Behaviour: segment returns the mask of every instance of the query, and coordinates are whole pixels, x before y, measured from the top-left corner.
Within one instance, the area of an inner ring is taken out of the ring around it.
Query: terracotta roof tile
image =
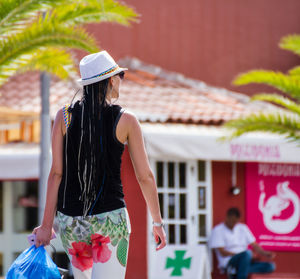
[[[259,111],[274,110],[275,106],[261,102],[250,102],[248,96],[223,89],[210,86],[201,81],[190,79],[180,74],[168,72],[158,67],[145,64],[136,59],[131,58],[127,58],[120,61],[121,65],[130,69],[126,73],[124,82],[122,84],[120,97],[117,102],[125,108],[135,113],[141,121],[148,122],[169,122],[195,124],[220,125],[225,121]],[[40,112],[40,79],[38,73],[28,73],[14,77],[0,89],[0,106],[4,106],[21,111],[25,111]],[[72,80],[66,81],[62,81],[55,78],[51,78],[50,97],[51,109],[50,107],[51,118],[55,117],[56,111],[62,107],[65,103],[70,103],[76,91],[80,88],[76,81],[77,77]]]

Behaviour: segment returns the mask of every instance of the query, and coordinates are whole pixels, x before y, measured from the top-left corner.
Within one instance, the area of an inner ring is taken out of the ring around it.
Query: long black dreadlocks
[[[106,168],[105,164],[108,160],[105,160],[107,151],[106,144],[106,138],[104,134],[105,128],[103,118],[104,110],[107,105],[106,97],[109,79],[105,79],[105,80],[85,86],[84,85],[83,92],[81,118],[80,130],[81,128],[78,161],[78,177],[81,188],[81,196],[80,198],[84,203],[83,215],[86,216],[90,210],[92,212],[94,206],[101,195],[102,194],[106,177]],[[100,153],[100,156],[96,156]]]
[[[106,128],[103,119],[105,110],[108,105],[106,98],[108,87],[109,79],[104,80],[83,87],[83,96],[80,105],[81,109],[80,122],[80,136],[78,150],[77,172],[81,191],[81,194],[79,198],[84,204],[83,211],[83,217],[91,213],[97,201],[103,197],[104,193],[104,187],[106,178],[110,171],[107,165],[107,140],[104,132]],[[66,150],[68,147],[68,130],[67,128],[66,139]],[[66,191],[67,180],[65,182],[65,189]],[[67,155],[66,157],[66,167],[67,165]],[[72,108],[70,108],[70,112],[72,112]]]

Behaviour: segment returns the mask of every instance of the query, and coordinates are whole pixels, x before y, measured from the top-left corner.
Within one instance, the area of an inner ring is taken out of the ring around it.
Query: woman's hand
[[[153,226],[153,233],[155,240],[155,241],[157,244],[156,251],[157,251],[165,247],[166,245],[166,234],[163,227],[161,226]]]
[[[54,232],[53,228],[46,228],[42,226],[39,226],[34,229],[32,233],[36,235],[35,242],[36,247],[38,247],[42,245],[45,246],[49,245],[53,234],[55,234],[55,230]]]

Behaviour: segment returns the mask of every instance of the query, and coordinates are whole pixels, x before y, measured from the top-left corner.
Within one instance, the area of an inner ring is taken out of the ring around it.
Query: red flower
[[[103,263],[107,262],[110,258],[112,253],[109,249],[107,245],[109,242],[110,244],[110,240],[109,236],[106,237],[99,234],[95,234],[91,236],[92,244],[92,250],[93,258],[94,262],[99,262]]]
[[[72,261],[71,261],[73,266],[83,271],[92,267],[93,263],[92,256],[91,246],[83,242],[77,242],[79,243],[73,242],[72,245],[73,249],[70,248],[69,250],[69,254],[72,255]]]

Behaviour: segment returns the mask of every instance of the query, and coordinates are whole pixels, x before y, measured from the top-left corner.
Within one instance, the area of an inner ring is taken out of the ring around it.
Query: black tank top
[[[68,148],[66,148],[66,135],[64,136],[63,145],[63,173],[61,182],[59,187],[58,196],[57,210],[68,216],[83,216],[83,202],[79,199],[81,192],[77,169],[78,171],[78,151],[80,136],[80,128],[81,106],[78,100],[71,111],[72,115],[70,125],[68,128]],[[105,185],[104,185],[106,193],[104,198],[96,202],[93,208],[92,215],[110,211],[121,208],[126,206],[124,199],[123,188],[120,177],[121,167],[121,158],[124,150],[124,146],[116,137],[116,127],[123,112],[123,109],[118,105],[108,105],[105,109],[103,115],[103,119],[106,125],[105,131],[107,139],[107,147],[109,154],[107,163],[110,169],[110,174],[105,180]],[[66,163],[65,156],[67,156],[67,165]],[[66,176],[67,174],[67,182],[65,185]]]

